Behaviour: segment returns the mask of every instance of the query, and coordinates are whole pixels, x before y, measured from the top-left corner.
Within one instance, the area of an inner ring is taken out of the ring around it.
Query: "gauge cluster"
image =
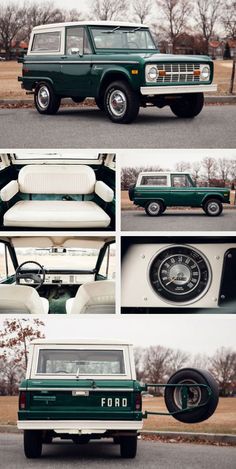
[[[220,310],[221,307],[235,307],[236,313],[236,237],[219,241],[219,238],[193,239],[189,238],[183,242],[179,242],[180,239],[166,238],[164,242],[153,242],[159,238],[150,237],[149,242],[147,236],[142,244],[142,237],[136,237],[133,242],[132,237],[123,237],[122,242],[122,265],[121,288],[121,300],[122,312],[136,312],[127,310],[131,308],[139,308],[140,312],[149,312],[148,309],[157,308],[160,313],[165,312],[165,308],[180,308],[184,313],[184,309],[215,309]]]

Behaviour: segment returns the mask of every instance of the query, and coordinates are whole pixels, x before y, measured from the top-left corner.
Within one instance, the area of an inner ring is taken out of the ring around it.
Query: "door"
[[[91,84],[91,47],[88,40],[87,33],[84,27],[75,26],[66,28],[65,41],[65,54],[61,58],[61,75],[62,73],[61,82],[61,93],[66,96],[83,97],[90,96]]]
[[[191,185],[189,180],[187,174],[171,174],[171,203],[168,205],[177,206],[196,206],[196,187]]]

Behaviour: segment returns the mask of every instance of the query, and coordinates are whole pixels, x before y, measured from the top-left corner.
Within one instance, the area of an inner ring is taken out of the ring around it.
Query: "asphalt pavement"
[[[179,119],[175,117],[169,108],[159,109],[153,108],[141,109],[137,120],[129,125],[114,124],[96,107],[61,108],[55,116],[42,116],[34,108],[22,109],[0,109],[0,149],[27,148],[94,148],[101,149],[110,148],[114,149],[119,148],[236,148],[236,129],[235,125],[236,105],[210,105],[205,107],[199,116],[194,119]]]
[[[236,458],[236,447],[224,447],[190,444],[162,443],[154,441],[139,441],[137,457],[132,460],[121,459],[119,455],[119,445],[115,445],[110,442],[104,443],[100,441],[86,445],[76,445],[64,442],[54,443],[51,445],[44,445],[42,459],[34,460],[27,460],[23,453],[23,439],[22,435],[10,434],[0,434],[0,446],[1,450],[0,469],[66,469],[76,467],[82,469],[90,469],[107,468],[112,469],[119,468],[126,469],[130,468],[141,469],[145,468],[152,469],[234,469]]]
[[[144,210],[132,210],[122,211],[121,218],[121,229],[124,231],[169,231],[173,232],[178,231],[184,232],[189,231],[236,231],[236,209],[230,209],[224,208],[224,209],[221,215],[217,217],[212,217],[206,216],[202,209],[187,210],[178,210],[168,209],[159,217],[151,217],[147,216]]]

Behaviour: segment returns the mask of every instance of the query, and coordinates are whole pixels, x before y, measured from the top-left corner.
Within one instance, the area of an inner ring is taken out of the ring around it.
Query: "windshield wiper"
[[[103,34],[109,34],[113,33],[117,30],[120,29],[120,26],[115,27],[113,30],[102,31]]]
[[[124,31],[122,32],[126,34],[133,33],[140,30],[141,28],[142,27],[138,27],[132,30],[126,31]]]

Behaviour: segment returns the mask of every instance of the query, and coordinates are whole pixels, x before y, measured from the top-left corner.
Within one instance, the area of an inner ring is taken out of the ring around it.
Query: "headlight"
[[[150,65],[146,67],[146,81],[149,82],[155,82],[157,79],[159,75],[159,72],[157,67],[155,66],[150,66]]]
[[[200,80],[203,81],[209,81],[210,77],[210,66],[208,65],[200,65]]]

